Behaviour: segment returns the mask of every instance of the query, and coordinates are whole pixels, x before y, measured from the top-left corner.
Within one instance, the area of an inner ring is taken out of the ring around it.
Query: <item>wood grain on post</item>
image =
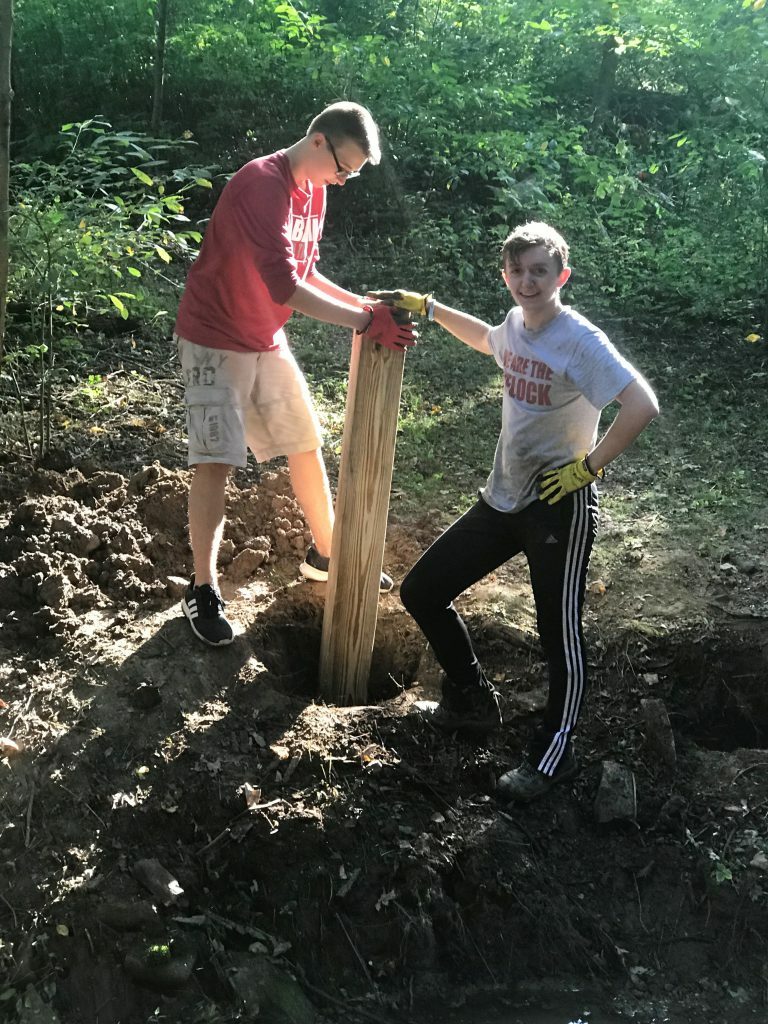
[[[404,361],[404,355],[353,334],[353,342],[332,546],[320,654],[320,694],[325,700],[339,705],[366,703],[378,609],[380,576],[382,568]]]

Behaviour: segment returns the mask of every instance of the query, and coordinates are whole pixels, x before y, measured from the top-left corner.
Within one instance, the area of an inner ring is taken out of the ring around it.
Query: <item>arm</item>
[[[289,307],[312,318],[338,325],[352,327],[357,333],[363,333],[371,343],[377,343],[398,351],[405,351],[416,343],[417,337],[410,324],[398,324],[393,317],[391,308],[379,303],[375,307],[366,309],[345,304],[325,295],[315,287],[302,282],[297,285],[293,293],[286,302]]]
[[[370,313],[350,301],[340,300],[320,290],[312,284],[305,282],[300,282],[285,304],[295,311],[324,322],[349,327],[357,331],[364,331],[370,322]],[[338,289],[342,295],[347,294]],[[353,299],[352,293],[348,293]]]
[[[461,341],[470,347],[483,354],[492,355],[492,351],[489,343],[490,325],[479,319],[440,303],[434,302],[434,320]]]
[[[355,305],[362,306],[368,304],[365,298],[340,287],[313,269],[304,282],[313,287],[324,294],[325,296],[348,305]]]
[[[559,501],[569,493],[580,489],[594,482],[602,473],[603,468],[626,449],[659,412],[658,404],[654,393],[643,377],[637,377],[621,391],[616,400],[620,403],[621,407],[608,430],[592,452],[562,467],[546,472],[541,478],[539,498],[551,505]]]
[[[623,389],[616,399],[621,406],[611,425],[592,452],[587,455],[589,467],[594,474],[618,457],[637,437],[642,431],[660,412],[656,396],[648,384],[642,377],[638,377]]]
[[[446,305],[436,302],[431,294],[422,294],[401,290],[368,292],[368,297],[411,315],[429,316],[437,323],[467,345],[484,354],[492,355],[489,340],[491,326],[485,322]]]

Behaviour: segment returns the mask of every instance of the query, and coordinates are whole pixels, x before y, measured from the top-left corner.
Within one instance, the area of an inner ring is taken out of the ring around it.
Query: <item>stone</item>
[[[599,823],[606,823],[612,821],[635,821],[637,812],[636,787],[634,775],[631,770],[616,762],[604,761],[602,767],[602,774],[594,806],[595,819]]]
[[[165,993],[175,992],[183,988],[190,982],[195,962],[195,953],[187,951],[178,954],[169,949],[167,959],[154,955],[152,949],[141,954],[130,952],[126,954],[124,965],[125,971],[135,982],[154,991]]]
[[[181,598],[186,591],[189,581],[185,578],[173,575],[166,576],[166,590],[169,596],[173,598]]]
[[[317,1016],[316,1010],[295,978],[286,971],[279,968],[264,956],[257,953],[232,953],[230,957],[229,981],[235,997],[244,1008],[249,1018],[258,1016],[259,1024],[314,1024]]]
[[[183,894],[183,890],[176,879],[154,858],[137,861],[133,867],[133,875],[143,886],[165,906],[171,905]]]
[[[251,575],[264,563],[266,555],[264,551],[251,548],[246,548],[233,558],[230,571],[233,575],[239,578],[245,578]]]
[[[117,931],[126,932],[152,929],[162,924],[156,910],[152,904],[146,901],[126,902],[115,901],[103,904],[99,907],[96,913],[97,918],[100,922]]]
[[[674,735],[666,708],[662,700],[655,698],[642,699],[641,704],[645,725],[645,740],[648,751],[668,767],[673,767],[676,763],[676,748]]]
[[[61,608],[67,606],[71,600],[74,593],[74,589],[65,575],[61,573],[54,573],[43,580],[38,589],[37,598],[42,604],[54,608]]]

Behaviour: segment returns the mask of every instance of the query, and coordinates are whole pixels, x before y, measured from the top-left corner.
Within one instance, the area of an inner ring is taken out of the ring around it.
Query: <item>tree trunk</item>
[[[156,41],[154,71],[154,87],[151,129],[153,133],[157,132],[162,119],[164,92],[165,66],[166,36],[170,0],[157,0],[156,11]]]
[[[609,35],[603,43],[602,58],[599,73],[594,92],[594,112],[592,122],[593,130],[599,131],[612,103],[614,96],[618,63],[617,41],[615,37]]]
[[[10,166],[10,133],[12,93],[11,82],[11,62],[13,15],[13,0],[0,0],[0,359],[2,359],[4,348],[9,258],[9,188]]]

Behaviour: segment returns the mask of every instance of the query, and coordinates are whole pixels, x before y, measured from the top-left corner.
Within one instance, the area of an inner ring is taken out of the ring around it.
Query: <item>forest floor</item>
[[[546,696],[526,567],[514,560],[460,598],[481,659],[502,693],[505,728],[483,746],[436,734],[415,712],[414,701],[436,693],[437,673],[419,632],[394,593],[381,599],[368,706],[327,707],[315,696],[324,586],[300,580],[297,570],[308,535],[280,465],[238,472],[231,484],[221,583],[237,639],[226,649],[207,649],[193,636],[178,604],[190,566],[180,392],[170,356],[139,345],[91,342],[91,384],[61,388],[54,416],[55,449],[38,465],[10,443],[0,465],[0,856],[0,1017],[29,1024],[147,1024],[155,1022],[431,1020],[483,993],[523,1021],[527,993],[587,984],[610,1010],[642,1024],[764,1021],[768,1002],[768,573],[766,505],[746,505],[706,538],[681,521],[687,511],[640,492],[646,460],[630,458],[607,488],[638,493],[633,519],[607,500],[589,582],[586,621],[592,679],[579,733],[580,775],[531,807],[499,806],[494,779],[517,761]],[[396,475],[384,565],[397,582],[450,518],[431,494],[409,502]],[[610,773],[627,783],[625,801],[603,802]],[[675,452],[655,456],[668,467]]]

